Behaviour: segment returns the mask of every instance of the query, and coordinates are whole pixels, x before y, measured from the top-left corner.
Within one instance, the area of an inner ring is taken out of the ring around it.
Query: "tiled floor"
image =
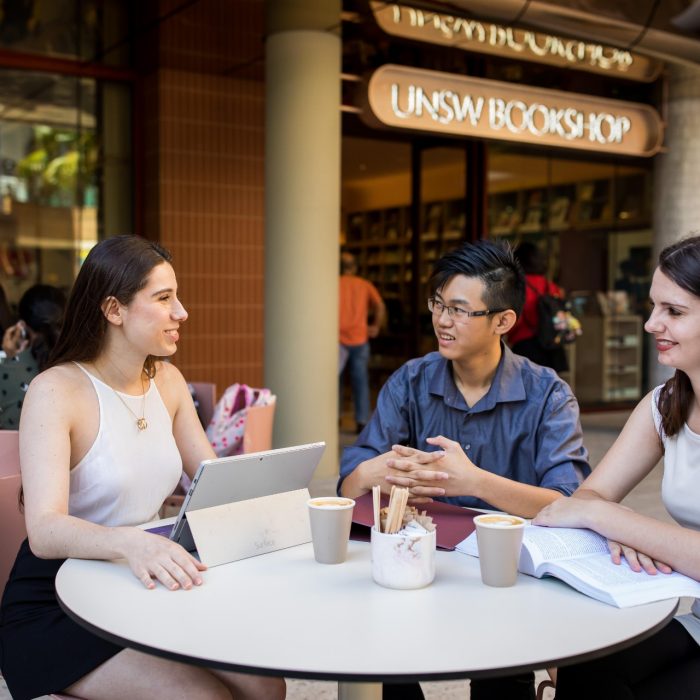
[[[590,453],[590,464],[595,467],[614,440],[628,415],[625,411],[608,413],[583,414],[582,421],[586,445]],[[626,498],[625,503],[638,510],[661,519],[670,519],[660,500],[661,467],[657,466],[654,471]],[[304,681],[290,680],[288,684],[288,700],[335,700],[337,696],[337,684],[330,682]],[[466,700],[469,696],[468,681],[426,682],[423,687],[427,700]],[[316,481],[312,485],[312,491],[314,495],[333,493],[335,484],[333,480]],[[0,700],[11,700],[4,683],[0,680]],[[341,444],[349,444],[355,436],[348,432],[341,432]]]

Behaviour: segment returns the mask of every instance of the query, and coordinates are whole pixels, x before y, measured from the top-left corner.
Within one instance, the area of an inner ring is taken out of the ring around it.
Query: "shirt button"
[[[469,444],[465,444],[464,447],[464,449],[468,451],[471,447],[471,445]]]

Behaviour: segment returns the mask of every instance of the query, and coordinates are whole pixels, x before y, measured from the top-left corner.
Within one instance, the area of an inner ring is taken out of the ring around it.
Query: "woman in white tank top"
[[[553,527],[579,527],[593,529],[608,538],[613,561],[619,564],[623,556],[633,570],[662,576],[673,569],[700,581],[700,238],[692,236],[662,250],[649,295],[654,307],[644,329],[654,336],[660,364],[676,369],[673,378],[647,395],[635,409],[612,448],[572,497],[557,500],[541,511],[533,523]],[[602,659],[559,669],[556,700],[587,698],[643,699],[689,698],[700,697],[700,599],[695,601],[691,614],[679,616],[657,634],[635,646]],[[664,458],[662,500],[677,524],[662,522],[622,507],[619,502]]]
[[[192,478],[200,461],[215,456],[202,429],[184,379],[174,366],[158,359],[173,356],[187,314],[177,295],[177,284],[169,253],[156,244],[135,236],[121,236],[98,243],[85,260],[69,298],[65,321],[47,370],[33,379],[24,403],[20,427],[20,446],[24,504],[28,538],[22,545],[0,606],[0,667],[14,700],[63,691],[90,700],[117,700],[123,698],[284,698],[285,681],[194,667],[126,649],[101,640],[71,621],[59,608],[54,589],[54,576],[65,558],[126,559],[134,575],[146,589],[161,585],[173,590],[205,585],[205,567],[175,542],[134,527],[155,517],[162,502],[174,490],[183,470]]]

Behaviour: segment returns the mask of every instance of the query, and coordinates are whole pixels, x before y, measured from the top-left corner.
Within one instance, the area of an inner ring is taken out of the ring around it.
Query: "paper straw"
[[[375,529],[379,532],[381,532],[380,505],[380,496],[381,490],[379,485],[372,486],[373,500],[373,505],[374,523]]]

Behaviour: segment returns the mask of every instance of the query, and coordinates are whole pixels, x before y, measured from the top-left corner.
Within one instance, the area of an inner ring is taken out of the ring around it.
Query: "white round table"
[[[369,544],[350,541],[348,560],[340,565],[316,564],[310,543],[213,568],[205,572],[205,584],[189,591],[146,590],[123,561],[67,560],[55,578],[60,604],[73,619],[103,638],[156,655],[229,670],[300,678],[340,680],[341,698],[381,698],[381,682],[452,679],[504,675],[592,658],[628,645],[660,629],[675,614],[676,599],[621,610],[593,600],[554,579],[540,580],[521,575],[515,587],[500,589],[481,584],[478,560],[456,552],[437,552],[437,577],[432,585],[422,590],[400,591],[382,588],[371,580]]]

